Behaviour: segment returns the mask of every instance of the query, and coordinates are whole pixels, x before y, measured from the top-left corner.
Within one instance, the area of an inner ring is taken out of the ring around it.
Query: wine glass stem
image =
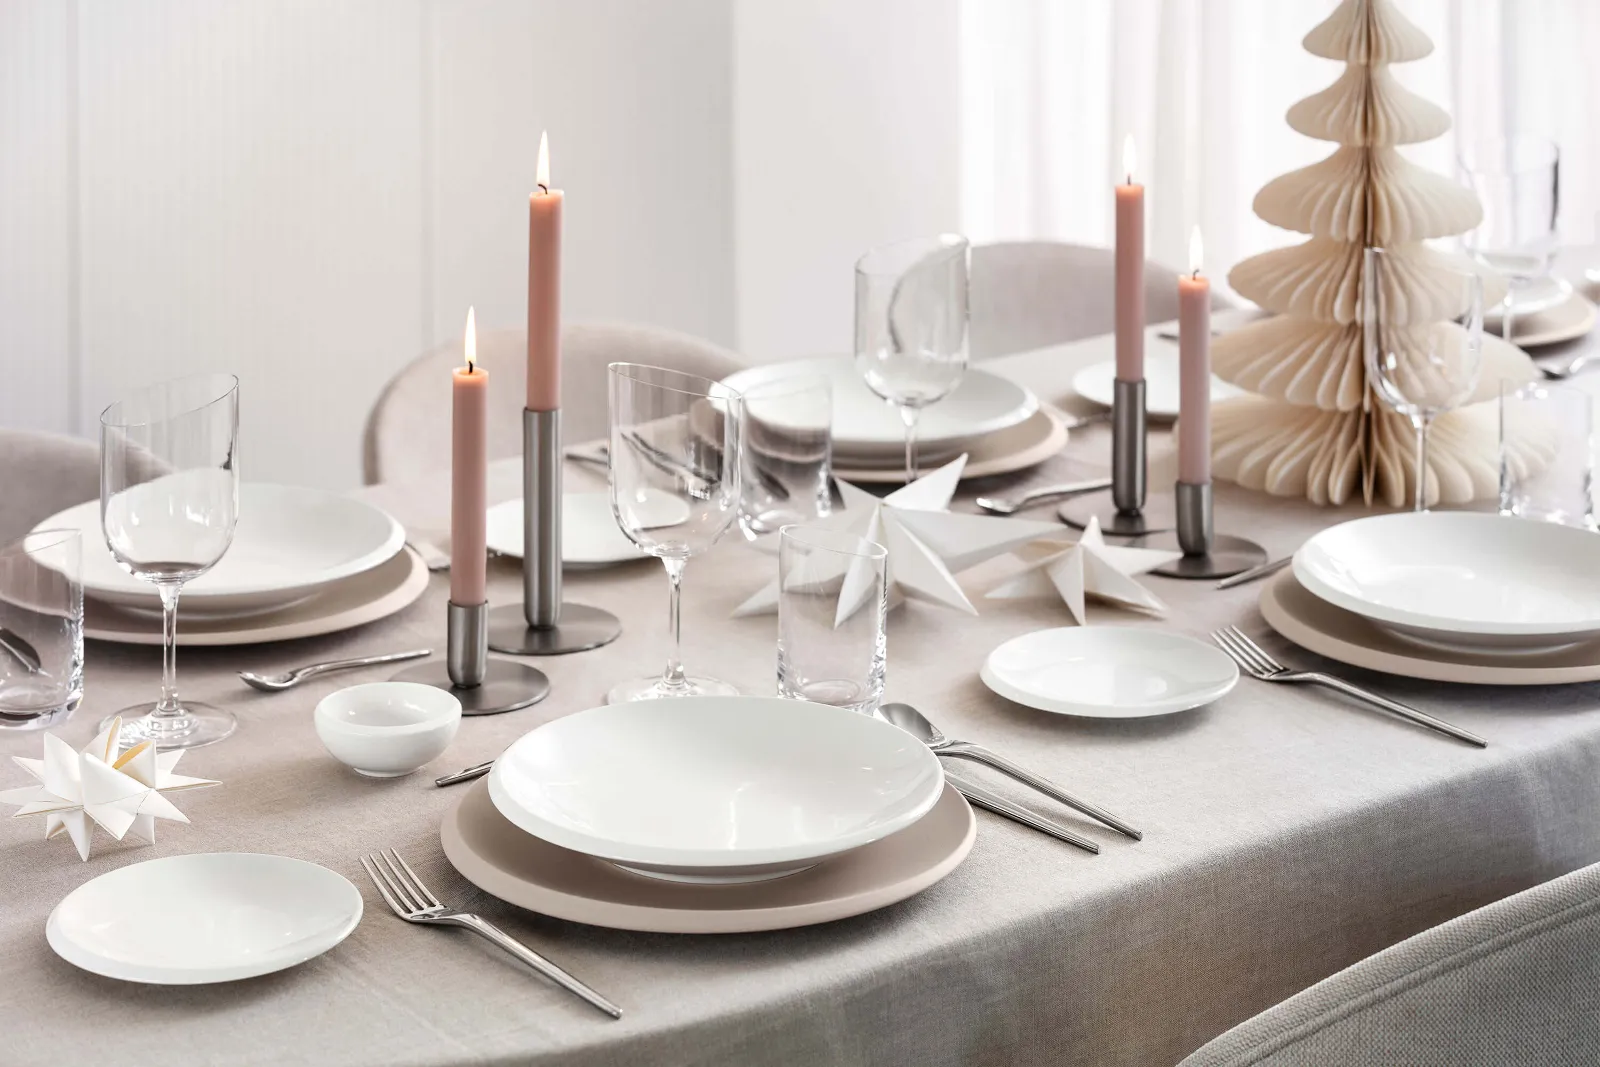
[[[669,577],[669,618],[670,648],[668,661],[662,680],[662,686],[669,688],[681,688],[686,684],[681,655],[681,589],[686,560],[681,558],[664,558],[663,561]]]
[[[907,484],[915,480],[917,475],[916,432],[921,408],[910,405],[902,405],[899,410],[905,426],[905,474]]]
[[[163,648],[161,697],[152,714],[159,718],[175,720],[185,714],[178,700],[176,686],[176,624],[178,603],[181,590],[181,584],[164,582],[158,585],[163,611]]]
[[[1424,417],[1418,416],[1413,419],[1416,432],[1414,512],[1426,512],[1426,481],[1428,469],[1427,453],[1428,431],[1428,420]]]

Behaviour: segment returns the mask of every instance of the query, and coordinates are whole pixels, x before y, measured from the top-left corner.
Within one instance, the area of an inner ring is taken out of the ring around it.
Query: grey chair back
[[[97,442],[48,433],[0,429],[0,545],[9,544],[21,537],[41,521],[66,508],[99,497],[99,455]]]

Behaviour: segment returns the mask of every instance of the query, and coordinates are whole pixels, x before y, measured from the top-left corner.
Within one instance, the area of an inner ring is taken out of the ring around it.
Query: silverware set
[[[1234,575],[1219,580],[1216,587],[1219,590],[1225,590],[1252,582],[1275,573],[1292,563],[1293,555],[1272,560]]]
[[[292,688],[309,679],[326,673],[423,658],[432,654],[431,648],[396,653],[316,663],[274,675],[263,675],[253,672],[241,671],[237,674],[245,683],[256,689],[267,692],[277,692]]]
[[[1403,703],[1379,695],[1331,675],[1318,672],[1292,671],[1280,663],[1236,627],[1230,626],[1211,633],[1212,640],[1251,677],[1265,682],[1316,685],[1331,689],[1430,729],[1478,747],[1487,747],[1487,741],[1477,735]]]

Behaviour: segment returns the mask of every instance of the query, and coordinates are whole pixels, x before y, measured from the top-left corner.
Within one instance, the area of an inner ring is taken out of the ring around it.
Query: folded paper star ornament
[[[881,498],[843,480],[835,479],[844,505],[815,525],[859,536],[886,548],[890,608],[909,598],[940,604],[975,615],[977,611],[958,584],[954,574],[1039,538],[1061,535],[1060,524],[956,513],[947,511],[968,457],[964,455]],[[850,617],[872,593],[871,566],[864,560],[839,566],[843,579],[835,621]],[[733,611],[736,617],[769,613],[777,609],[779,587],[776,577]],[[811,580],[823,578],[814,571]]]
[[[1086,598],[1091,597],[1156,614],[1165,614],[1166,604],[1132,577],[1178,559],[1183,553],[1106,545],[1096,517],[1092,518],[1079,541],[1069,548],[1041,559],[986,593],[985,599],[1012,599],[1057,593],[1080,626],[1086,623]]]
[[[139,839],[154,843],[154,819],[189,821],[163,794],[168,792],[220,783],[171,773],[183,750],[160,753],[148,741],[116,756],[115,747],[122,721],[114,718],[100,734],[79,752],[55,735],[45,735],[43,760],[13,757],[14,761],[35,779],[35,785],[0,792],[0,803],[21,805],[14,817],[46,815],[46,839],[67,833],[83,860],[89,859],[91,823],[99,825],[119,841],[131,831]]]

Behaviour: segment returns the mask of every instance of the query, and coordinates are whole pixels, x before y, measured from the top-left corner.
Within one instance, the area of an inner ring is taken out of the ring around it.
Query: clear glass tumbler
[[[1592,398],[1587,391],[1573,387],[1532,383],[1519,388],[1503,382],[1500,399],[1500,510],[1502,514],[1587,528],[1597,529],[1593,493],[1593,431]]]
[[[885,679],[888,560],[884,546],[851,534],[815,526],[785,526],[780,534],[777,669],[778,695],[874,713],[882,698]]]
[[[831,380],[823,374],[794,374],[755,384],[743,390],[745,424],[742,445],[742,493],[739,520],[742,533],[753,543],[771,539],[783,526],[814,521],[830,514],[832,394]]]
[[[1522,133],[1470,142],[1461,147],[1459,165],[1464,182],[1475,191],[1484,211],[1480,224],[1462,237],[1463,246],[1479,260],[1507,278],[1510,284],[1502,308],[1501,336],[1514,341],[1514,316],[1539,311],[1565,297],[1548,282],[1558,242],[1560,151],[1555,142],[1538,135]]]
[[[82,537],[77,530],[39,529],[0,549],[0,729],[32,730],[50,727],[67,719],[81,701],[83,690],[83,636]]]

